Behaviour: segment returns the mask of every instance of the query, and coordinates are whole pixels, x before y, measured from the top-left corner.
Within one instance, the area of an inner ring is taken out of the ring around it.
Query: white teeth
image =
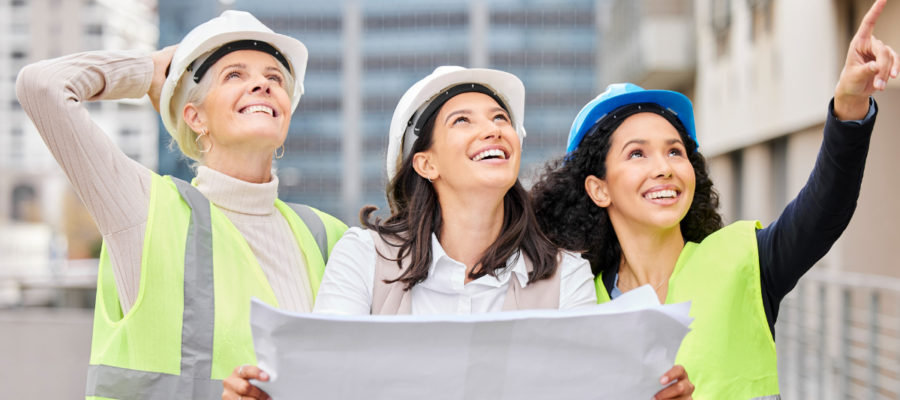
[[[497,157],[501,159],[506,159],[506,154],[502,150],[496,149],[491,150],[487,150],[482,152],[478,154],[471,159],[474,161],[480,161],[485,158],[491,156]]]
[[[661,190],[646,194],[644,197],[648,199],[667,198],[673,198],[677,197],[677,192],[674,190]]]
[[[257,112],[261,112],[269,114],[274,116],[274,112],[270,107],[260,105],[256,105],[252,106],[246,107],[242,113],[247,114],[251,114]]]

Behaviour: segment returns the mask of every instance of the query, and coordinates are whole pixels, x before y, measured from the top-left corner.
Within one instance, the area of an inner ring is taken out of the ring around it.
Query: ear
[[[592,200],[596,205],[602,208],[606,208],[612,203],[608,191],[608,186],[607,182],[593,175],[589,175],[585,180],[585,189]]]
[[[413,155],[413,161],[412,163],[413,167],[418,174],[424,178],[433,181],[437,180],[440,175],[440,172],[432,160],[432,154],[429,152],[420,152]]]
[[[205,124],[202,122],[201,113],[198,107],[197,107],[192,103],[187,103],[183,109],[183,118],[189,127],[195,132],[200,132],[206,129]]]

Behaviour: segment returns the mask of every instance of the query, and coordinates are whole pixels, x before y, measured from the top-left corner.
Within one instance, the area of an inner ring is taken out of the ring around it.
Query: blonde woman
[[[248,13],[229,11],[191,31],[179,45],[150,54],[134,52],[93,52],[44,61],[24,68],[17,81],[17,93],[21,103],[100,228],[104,241],[100,264],[87,398],[133,399],[142,398],[220,398],[223,381],[236,365],[255,363],[248,320],[251,296],[291,311],[311,312],[329,250],[347,228],[342,222],[306,206],[286,204],[277,199],[278,178],[272,173],[273,158],[281,155],[293,111],[301,95],[308,51],[300,41],[274,33]],[[197,176],[192,183],[160,176],[129,159],[92,120],[82,104],[86,101],[138,98],[148,94],[182,153],[197,162]]]

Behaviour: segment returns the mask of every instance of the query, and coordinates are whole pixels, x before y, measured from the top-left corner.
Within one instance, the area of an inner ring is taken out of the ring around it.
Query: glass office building
[[[564,150],[569,127],[579,108],[599,93],[597,49],[599,37],[595,21],[602,0],[537,1],[533,0],[390,0],[368,1],[251,0],[190,2],[159,0],[161,45],[176,43],[193,27],[226,9],[247,10],[277,32],[297,38],[307,46],[310,54],[305,83],[306,91],[294,116],[286,143],[285,156],[277,162],[281,199],[308,204],[356,225],[360,207],[370,203],[386,208],[384,169],[388,130],[393,111],[404,91],[442,64],[500,69],[520,76],[526,87],[525,139],[522,175],[526,180],[532,167]],[[160,172],[189,177],[191,173],[184,163],[176,164],[174,153],[160,145]]]

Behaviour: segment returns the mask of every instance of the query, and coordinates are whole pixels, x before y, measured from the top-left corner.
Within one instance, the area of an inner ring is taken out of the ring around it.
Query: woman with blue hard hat
[[[870,36],[885,1],[879,0],[870,10],[851,46],[826,123],[822,148],[808,183],[774,223],[764,229],[758,221],[740,221],[725,227],[717,211],[719,200],[709,176],[707,162],[698,150],[692,107],[689,99],[675,92],[648,90],[629,84],[615,84],[581,110],[571,129],[566,156],[551,164],[532,190],[537,216],[545,233],[556,243],[569,250],[580,251],[592,264],[599,301],[603,303],[639,286],[650,285],[663,303],[690,302],[694,322],[677,355],[676,363],[685,366],[697,388],[693,396],[698,399],[780,399],[774,329],[780,302],[805,272],[825,254],[848,225],[856,205],[877,108],[870,96],[899,74],[900,58],[892,49]]]
[[[386,165],[389,182],[386,192],[391,213],[387,219],[373,218],[374,206],[364,207],[360,215],[361,228],[350,228],[333,249],[313,312],[343,315],[446,314],[468,314],[533,309],[569,309],[596,305],[596,293],[589,263],[574,253],[561,251],[540,232],[528,195],[518,178],[524,137],[524,84],[515,76],[503,71],[443,66],[411,87],[399,101],[390,125]],[[247,367],[244,375],[234,374],[226,380],[225,399],[265,399],[267,395],[249,383],[248,378],[258,379],[261,372],[258,367]],[[693,389],[682,367],[676,366],[666,373],[665,380],[679,381],[655,394],[657,399],[688,399]],[[354,397],[359,388],[335,388],[335,397]],[[552,398],[553,386],[545,383],[539,389]]]

